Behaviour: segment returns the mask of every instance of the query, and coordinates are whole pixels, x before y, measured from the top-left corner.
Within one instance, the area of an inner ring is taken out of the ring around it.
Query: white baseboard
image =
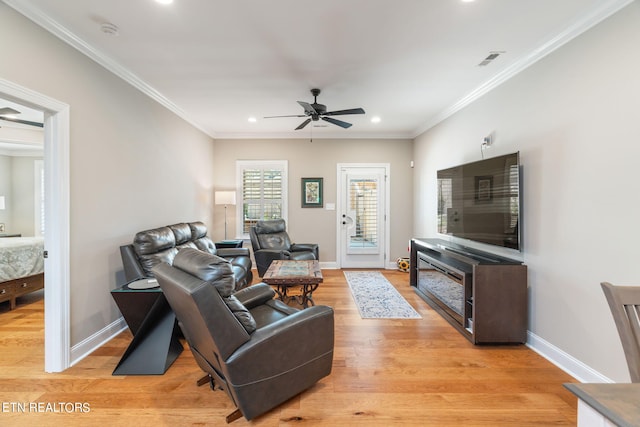
[[[526,345],[534,351],[579,381],[583,383],[613,383],[614,381],[596,371],[582,362],[533,333],[527,330],[528,339]]]
[[[320,268],[323,269],[338,269],[338,266],[336,262],[320,262]]]
[[[123,317],[116,320],[91,336],[82,341],[71,348],[71,366],[72,366],[83,359],[98,348],[102,346],[128,327]]]
[[[339,269],[337,262],[320,262],[320,268],[323,269]],[[396,262],[394,261],[395,262],[390,262],[386,264],[385,269],[388,270],[397,270],[398,268]]]
[[[397,261],[391,261],[393,262],[388,262],[385,268],[387,270],[399,270],[398,267]]]

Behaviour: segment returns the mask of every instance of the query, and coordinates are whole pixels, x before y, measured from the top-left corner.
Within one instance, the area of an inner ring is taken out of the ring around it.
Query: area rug
[[[344,274],[351,291],[353,297],[362,318],[418,319],[422,317],[414,309],[400,294],[393,286],[380,272],[374,271],[345,271]]]

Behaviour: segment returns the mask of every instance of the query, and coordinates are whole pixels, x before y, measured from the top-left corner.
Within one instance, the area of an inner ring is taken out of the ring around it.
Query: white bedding
[[[0,282],[6,281],[38,274],[44,272],[44,257],[43,259],[44,243],[43,238],[39,237],[12,237],[10,238],[0,238]]]

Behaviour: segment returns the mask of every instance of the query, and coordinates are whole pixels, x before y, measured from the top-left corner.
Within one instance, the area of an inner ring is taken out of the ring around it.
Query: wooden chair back
[[[627,362],[632,382],[636,383],[640,381],[640,286],[615,286],[604,281],[601,285],[611,310],[620,337]]]

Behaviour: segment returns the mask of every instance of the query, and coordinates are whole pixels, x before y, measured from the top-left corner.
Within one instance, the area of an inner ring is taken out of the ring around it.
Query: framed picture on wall
[[[301,190],[302,208],[323,208],[323,178],[301,178]]]

